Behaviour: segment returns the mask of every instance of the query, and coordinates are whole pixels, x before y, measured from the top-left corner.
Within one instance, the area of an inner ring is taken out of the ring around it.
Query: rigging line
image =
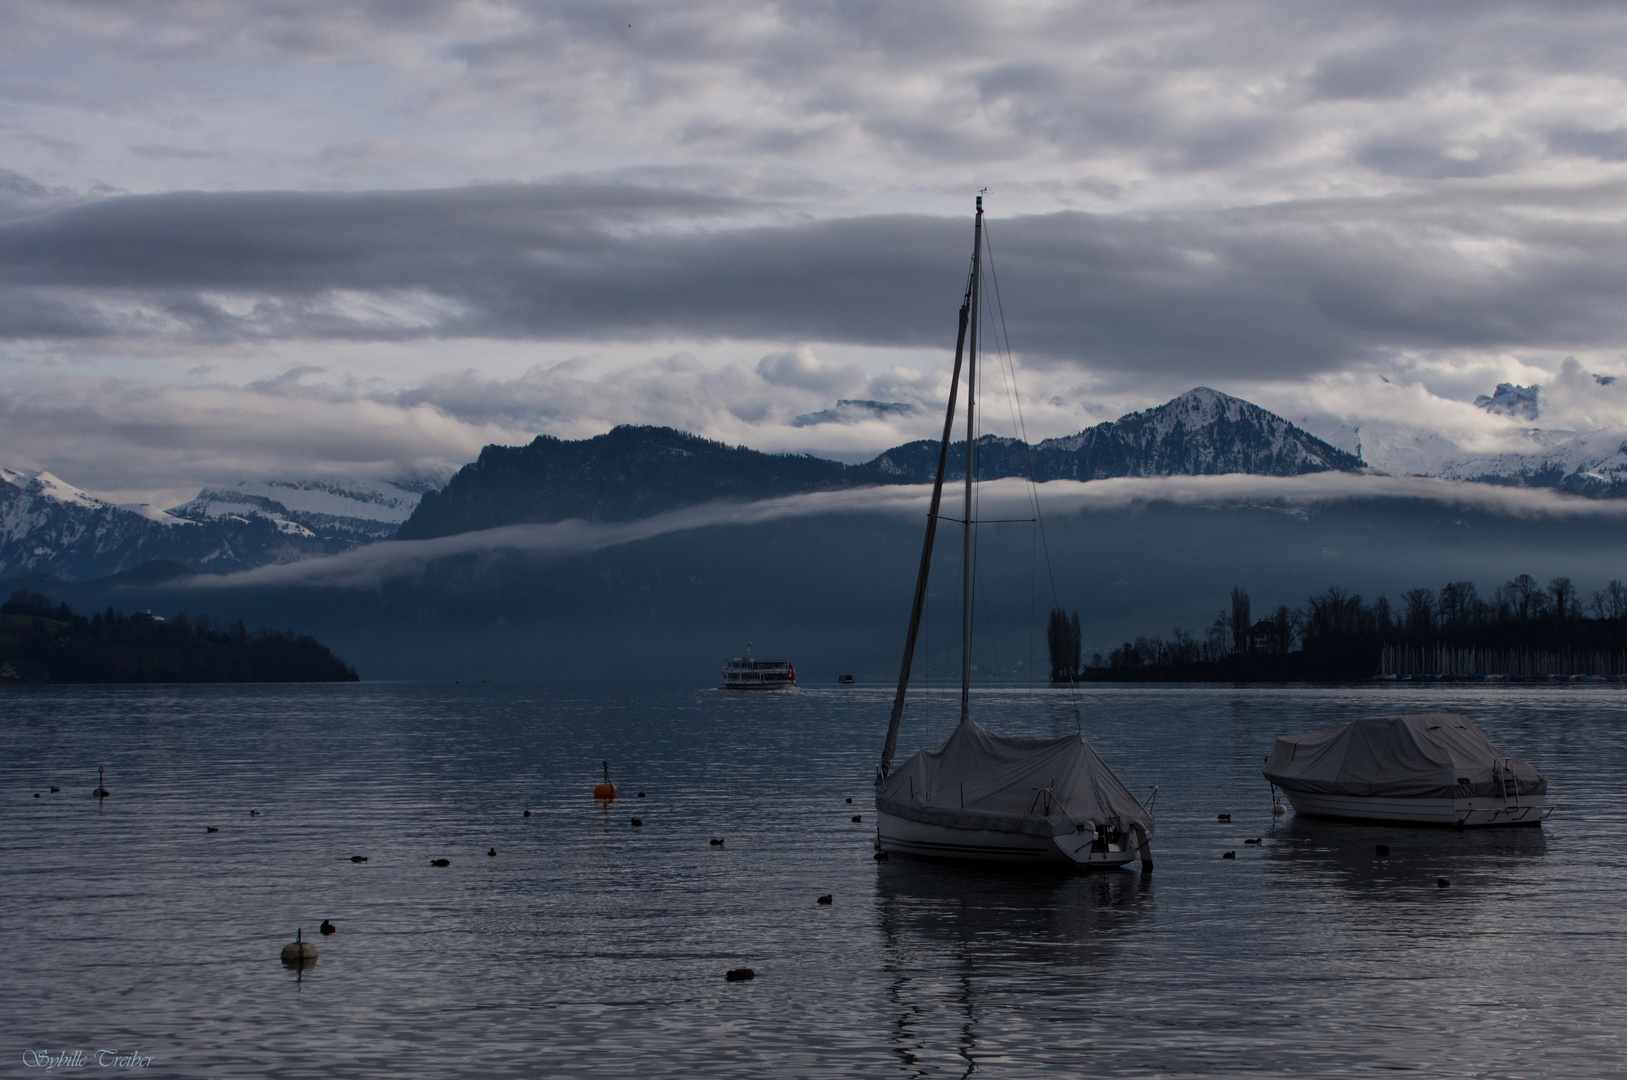
[[[1014,360],[1009,345],[1009,335],[1003,310],[1003,300],[998,281],[997,268],[991,235],[985,222],[983,233],[983,244],[988,252],[989,271],[999,329],[1005,344],[1005,356],[1011,370],[1011,398],[1015,404],[1025,463],[1028,470],[1029,489],[1040,540],[1044,555],[1054,608],[1061,606],[1037,491],[1031,445],[1026,433],[1025,417],[1021,408],[1014,367]],[[1069,696],[1079,729],[1082,734],[1082,719],[1077,681],[1069,680]]]

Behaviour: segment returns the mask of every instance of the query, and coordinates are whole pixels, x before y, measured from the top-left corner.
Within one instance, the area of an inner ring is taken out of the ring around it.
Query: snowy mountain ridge
[[[415,506],[431,482],[415,485],[343,480],[246,482],[227,489],[204,488],[196,498],[167,512],[147,504],[118,505],[92,495],[47,472],[29,473],[0,467],[0,578],[41,572],[71,581],[120,573],[155,559],[180,564],[195,570],[224,572],[341,551],[393,535]]]
[[[199,522],[230,517],[264,517],[286,534],[312,537],[330,534],[352,536],[363,542],[391,537],[410,516],[430,484],[415,485],[342,479],[291,481],[243,481],[230,488],[204,487],[196,497],[167,511],[176,517]]]

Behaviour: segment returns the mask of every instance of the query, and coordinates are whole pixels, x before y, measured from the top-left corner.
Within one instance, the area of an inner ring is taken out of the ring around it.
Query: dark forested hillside
[[[751,500],[880,482],[884,479],[867,469],[803,455],[773,454],[727,445],[665,427],[621,426],[602,436],[573,442],[543,435],[524,447],[486,446],[477,460],[459,471],[441,492],[428,492],[398,534],[399,539],[419,539],[519,523],[553,522],[573,518],[619,522],[721,498]]]
[[[206,619],[190,620],[183,614],[167,620],[144,612],[129,616],[111,609],[86,618],[40,594],[20,591],[0,608],[0,682],[106,683],[129,682],[312,682],[357,681],[358,674],[312,637],[262,629],[250,634],[241,623],[219,630]]]

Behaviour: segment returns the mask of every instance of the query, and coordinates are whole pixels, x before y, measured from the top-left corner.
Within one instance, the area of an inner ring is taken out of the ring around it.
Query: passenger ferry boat
[[[751,654],[751,645],[749,641],[745,655],[729,660],[722,668],[722,687],[728,689],[773,689],[794,686],[796,679],[794,667],[790,661],[754,659]]]

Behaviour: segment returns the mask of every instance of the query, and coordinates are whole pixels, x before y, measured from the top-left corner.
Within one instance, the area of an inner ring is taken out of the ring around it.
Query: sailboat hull
[[[942,860],[1073,867],[1080,869],[1121,867],[1141,856],[1140,848],[1133,839],[1125,850],[1111,844],[1108,851],[1092,851],[1090,834],[1071,833],[1056,837],[959,828],[913,821],[883,812],[878,814],[878,849],[883,852]]]

